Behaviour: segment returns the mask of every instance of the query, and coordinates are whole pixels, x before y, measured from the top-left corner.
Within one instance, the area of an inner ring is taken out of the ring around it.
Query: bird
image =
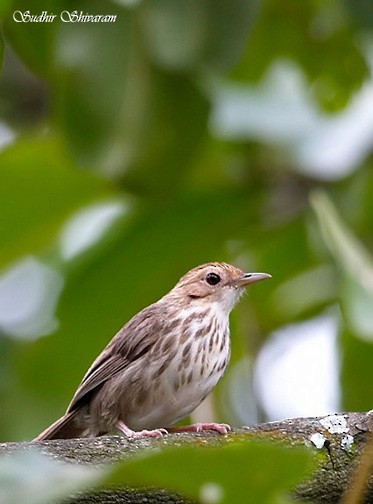
[[[196,267],[187,272],[169,292],[156,302],[144,308],[123,326],[94,361],[80,383],[64,415],[36,437],[36,441],[100,436],[118,431],[130,438],[159,436],[172,432],[212,430],[225,435],[230,429],[230,425],[214,423],[199,423],[177,428],[172,426],[190,414],[210,393],[226,370],[230,355],[229,315],[248,285],[272,277],[266,273],[245,273],[235,266],[222,262],[210,262]]]

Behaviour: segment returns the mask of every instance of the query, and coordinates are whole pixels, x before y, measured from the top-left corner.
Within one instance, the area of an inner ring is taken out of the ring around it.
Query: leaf
[[[342,402],[344,409],[348,411],[364,411],[371,408],[371,377],[373,362],[373,271],[372,260],[368,252],[342,220],[329,198],[324,192],[318,191],[312,194],[311,203],[316,213],[324,240],[329,250],[342,271],[342,278],[339,294],[346,326],[340,328],[342,357],[341,364]]]
[[[123,484],[132,486],[166,488],[203,502],[226,503],[245,503],[249,502],[262,503],[275,502],[291,489],[310,470],[311,453],[300,447],[287,448],[259,442],[251,443],[233,443],[227,446],[212,448],[182,446],[165,450],[140,458],[123,463],[105,480],[105,484],[116,485]]]
[[[342,411],[369,411],[372,407],[372,380],[373,358],[373,345],[367,341],[357,339],[355,333],[351,331],[348,327],[341,327],[340,332],[342,355],[342,359],[340,376],[342,397]]]
[[[146,2],[140,12],[140,18],[143,29],[146,48],[155,63],[169,70],[183,71],[195,69],[203,66],[216,70],[224,70],[231,67],[236,61],[246,42],[252,26],[255,20],[259,2],[255,0],[234,0],[228,3],[220,0],[194,0],[186,2],[179,0],[163,0],[155,2]]]
[[[207,125],[209,109],[209,104],[199,87],[193,82],[180,75],[161,73],[149,67],[143,69],[147,75],[145,89],[138,89],[136,97],[138,102],[132,103],[132,112],[137,118],[135,123],[129,113],[122,116],[122,136],[117,138],[125,148],[129,149],[130,159],[123,152],[123,159],[128,161],[122,172],[122,180],[127,188],[142,195],[149,195],[161,199],[174,199],[184,187],[187,175],[193,167],[194,162],[207,139]],[[140,76],[134,74],[132,78],[132,86]]]
[[[66,156],[58,142],[51,139],[39,140],[35,137],[18,141],[0,154],[0,234],[1,238],[0,267],[26,252],[31,253],[50,245],[57,230],[63,221],[73,210],[86,203],[107,193],[109,185],[90,174],[78,170]]]
[[[356,335],[364,340],[373,342],[373,259],[365,248],[343,222],[326,193],[318,191],[312,194],[311,203],[316,213],[324,240],[329,250],[342,269],[344,276],[341,297],[342,306],[347,323]]]
[[[361,28],[370,30],[373,24],[373,13],[372,6],[369,0],[342,0],[342,4],[350,13],[354,21],[358,23]]]
[[[284,59],[291,59],[299,64],[312,85],[312,91],[321,105],[326,109],[335,111],[345,106],[350,98],[361,86],[369,71],[364,57],[355,41],[358,32],[344,12],[339,2],[330,1],[318,2],[307,0],[302,2],[267,0],[263,5],[258,20],[255,25],[248,44],[234,75],[241,80],[259,80],[274,61]]]
[[[95,484],[101,473],[99,470],[55,461],[38,453],[36,450],[20,452],[7,456],[0,457],[0,502],[6,504],[45,504],[70,496],[72,492],[85,489]]]
[[[35,22],[18,22],[14,21],[13,16],[14,11],[27,12],[40,15],[43,10],[56,13],[59,12],[59,8],[63,3],[57,0],[53,0],[47,3],[45,0],[34,0],[31,6],[27,0],[20,0],[17,3],[4,19],[4,32],[6,39],[10,42],[12,47],[22,58],[28,68],[46,77],[51,77],[54,65],[53,58],[54,42],[54,37],[57,27],[57,23]]]
[[[0,76],[1,74],[3,62],[4,48],[4,46],[3,38],[0,32]],[[0,8],[1,9],[1,6]],[[1,14],[1,11],[0,12]]]

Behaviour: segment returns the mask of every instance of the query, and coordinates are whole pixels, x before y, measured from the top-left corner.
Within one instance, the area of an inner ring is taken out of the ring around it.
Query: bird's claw
[[[132,433],[130,434],[126,434],[127,436],[131,438],[146,437],[156,437],[168,434],[167,430],[163,428],[159,428],[161,429],[148,430],[136,431],[132,431]]]
[[[117,428],[124,434],[129,438],[150,437],[156,437],[161,436],[168,433],[167,429],[162,428],[151,430],[147,430],[135,431],[129,428],[124,422],[120,421],[118,421],[116,425]]]
[[[167,429],[170,433],[185,432],[200,432],[204,431],[209,430],[215,431],[221,434],[226,434],[232,429],[228,424],[212,423],[196,423],[191,425],[172,428]]]

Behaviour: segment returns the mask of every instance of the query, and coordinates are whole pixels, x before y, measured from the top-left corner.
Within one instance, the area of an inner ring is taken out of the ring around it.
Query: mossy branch
[[[35,442],[8,443],[0,444],[0,454],[9,454],[16,451],[36,449],[45,455],[75,464],[100,466],[127,459],[140,452],[168,446],[194,445],[215,446],[223,446],[233,440],[241,440],[245,442],[252,440],[264,439],[290,446],[305,444],[317,452],[317,467],[310,479],[297,486],[293,493],[296,497],[316,503],[337,503],[353,482],[354,473],[373,430],[373,411],[366,413],[352,413],[311,418],[298,418],[275,422],[265,423],[254,426],[237,429],[225,436],[210,432],[173,434],[156,438],[141,438],[131,439],[115,436],[92,438]],[[180,497],[171,495],[166,491],[156,491],[146,490],[142,492],[126,489],[110,489],[74,497],[70,502],[76,504],[100,502],[104,504],[141,502],[145,498],[147,503],[179,503],[188,501]],[[373,502],[373,477],[371,473],[368,486],[364,489],[366,502]]]

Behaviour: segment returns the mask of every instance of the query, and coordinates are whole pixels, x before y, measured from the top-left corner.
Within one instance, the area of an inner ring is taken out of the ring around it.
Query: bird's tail
[[[79,419],[81,411],[77,410],[66,414],[52,424],[36,437],[34,441],[50,440],[55,439],[67,439],[83,437],[86,431],[86,428]]]

